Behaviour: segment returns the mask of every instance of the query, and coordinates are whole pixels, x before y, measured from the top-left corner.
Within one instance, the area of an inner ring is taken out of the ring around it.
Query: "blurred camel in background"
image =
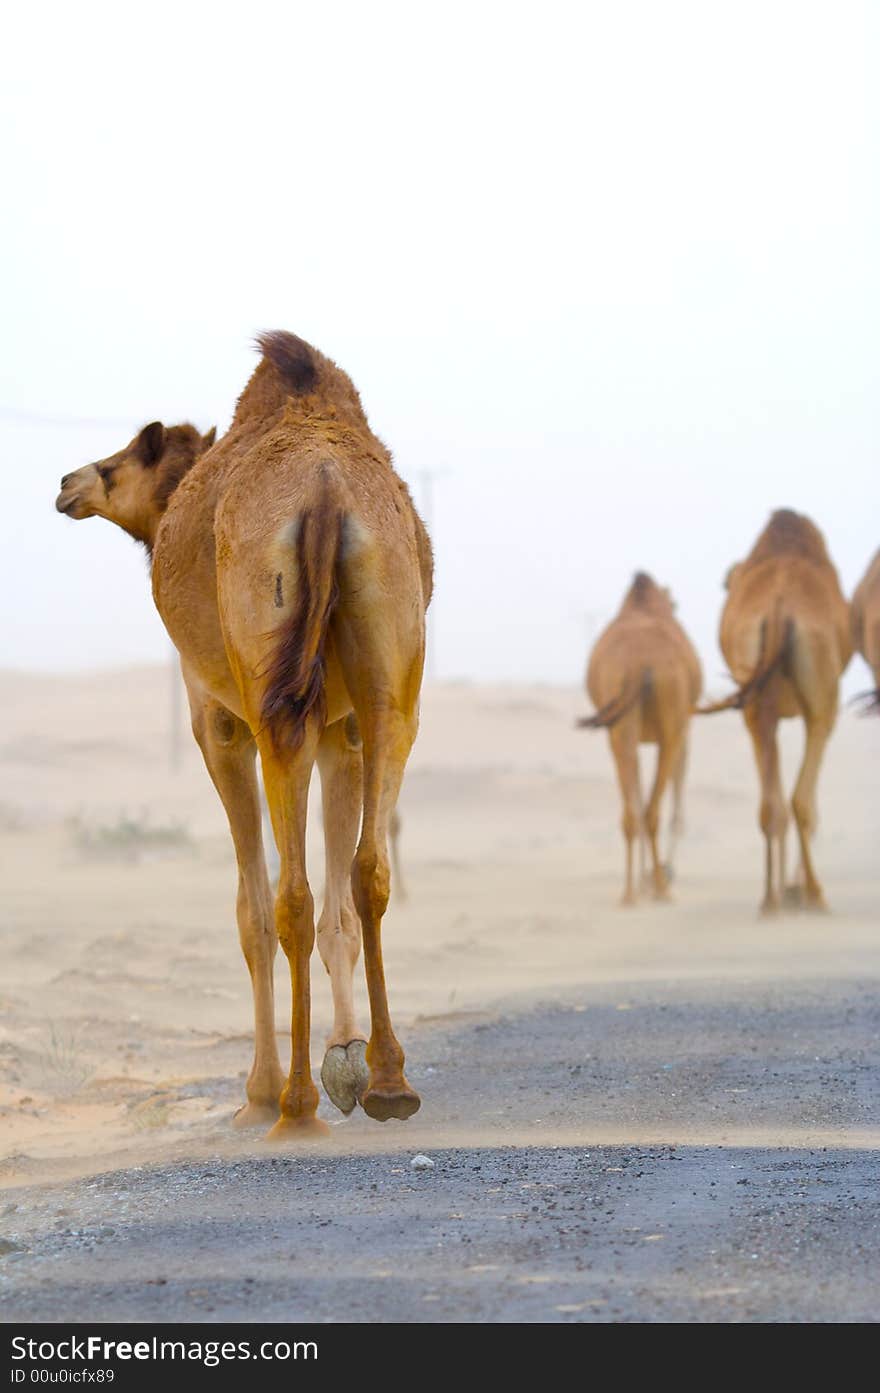
[[[747,558],[730,569],[726,582],[728,594],[720,622],[720,646],[738,688],[729,698],[705,708],[704,714],[731,708],[741,709],[753,744],[761,787],[760,824],[765,840],[765,889],[761,910],[768,914],[779,910],[783,897],[819,911],[828,908],[813,863],[811,843],[817,820],[816,789],[821,760],[836,719],[840,679],[852,654],[849,610],[821,533],[808,517],[785,508],[774,512]],[[803,761],[791,802],[800,844],[802,886],[786,889],[785,847],[788,813],[781,783],[777,733],[778,720],[800,716],[805,721],[806,737]]]
[[[860,652],[870,668],[873,676],[874,690],[867,697],[867,706],[874,711],[880,710],[880,550],[878,550],[854,593],[851,605],[852,635],[854,648]]]
[[[255,998],[255,1055],[239,1125],[274,1123],[273,1134],[325,1131],[310,1068],[310,958],[315,939],[313,901],[304,866],[308,786],[315,762],[321,774],[326,858],[325,904],[317,928],[319,950],[331,979],[335,1017],[321,1074],[327,1093],[344,1113],[358,1101],[374,1119],[407,1118],[420,1104],[403,1073],[404,1054],[392,1030],[379,935],[389,895],[388,829],[416,730],[425,647],[425,612],[433,584],[430,541],[387,451],[372,433],[352,381],[334,363],[295,335],[278,332],[260,336],[261,359],[238,402],[230,430],[215,445],[190,426],[147,425],[121,452],[64,477],[56,507],[74,519],[103,515],[145,544],[151,555],[154,602],[181,657],[195,735],[229,819],[239,867],[238,924]],[[293,997],[291,1066],[285,1084],[276,1049],[272,964],[279,939],[289,960]],[[263,849],[255,757],[258,750],[281,865],[274,917]],[[355,1019],[351,984],[362,936],[372,1023],[369,1046]]]
[[[639,571],[634,578],[617,616],[599,637],[591,653],[586,679],[587,693],[597,709],[594,715],[578,721],[580,728],[607,729],[623,801],[623,832],[626,844],[624,905],[634,905],[637,895],[634,873],[634,843],[638,837],[640,848],[640,881],[644,879],[644,838],[651,852],[653,896],[666,899],[681,823],[689,720],[703,683],[698,655],[674,614],[674,606],[668,591],[659,587],[648,574]],[[657,744],[658,750],[655,779],[647,805],[643,805],[638,756],[639,743]],[[671,777],[673,784],[673,807],[669,847],[665,866],[661,861],[658,838],[661,799]]]
[[[389,836],[392,872],[392,892],[400,902],[405,902],[408,897],[402,873],[400,858],[400,845],[401,821],[400,815],[396,807],[392,813],[389,826]]]

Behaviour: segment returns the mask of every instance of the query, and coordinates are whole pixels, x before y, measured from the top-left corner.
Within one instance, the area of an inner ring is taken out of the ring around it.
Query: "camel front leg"
[[[275,1029],[273,968],[277,945],[270,890],[263,851],[260,802],[255,763],[256,748],[249,727],[229,710],[201,692],[192,678],[187,681],[194,733],[213,782],[226,811],[238,863],[237,920],[241,945],[251,978],[255,1025],[255,1044],[253,1064],[246,1085],[247,1103],[235,1116],[235,1126],[265,1126],[277,1118],[283,1077],[278,1055]]]
[[[321,1080],[329,1099],[347,1116],[368,1088],[369,1073],[365,1058],[367,1038],[356,1020],[353,993],[353,974],[361,948],[361,926],[352,896],[351,873],[361,815],[363,796],[362,742],[353,715],[326,728],[319,742],[317,758],[321,778],[325,845],[325,900],[317,928],[318,949],[331,981],[334,1009],[334,1018],[322,1067]]]

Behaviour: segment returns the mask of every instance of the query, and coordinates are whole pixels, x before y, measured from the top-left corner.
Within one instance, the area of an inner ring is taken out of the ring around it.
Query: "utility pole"
[[[576,619],[583,628],[585,643],[585,654],[583,671],[586,672],[596,635],[603,618],[602,611],[591,609],[579,609],[570,611],[572,618]]]
[[[425,468],[418,471],[420,486],[420,508],[422,519],[433,544],[434,538],[434,481],[438,478],[448,475],[451,471],[445,468],[429,469]],[[426,619],[426,643],[425,676],[428,681],[436,680],[437,671],[436,656],[436,594]]]
[[[601,619],[601,613],[596,610],[588,610],[580,612],[585,628],[585,634],[587,649],[588,652],[592,649],[593,641]]]
[[[172,646],[170,657],[170,685],[169,690],[170,702],[169,717],[170,721],[169,742],[169,751],[170,767],[173,772],[180,770],[182,750],[181,730],[182,698],[182,680],[179,659],[176,649]]]

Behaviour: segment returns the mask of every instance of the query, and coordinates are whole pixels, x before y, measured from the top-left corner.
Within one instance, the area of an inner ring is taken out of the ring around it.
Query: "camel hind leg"
[[[330,1128],[316,1117],[319,1095],[312,1078],[310,1064],[310,960],[315,941],[314,904],[306,874],[305,839],[309,784],[318,744],[318,723],[311,719],[306,722],[301,744],[295,749],[277,746],[270,731],[263,730],[258,739],[267,798],[281,862],[275,905],[276,933],[289,962],[292,989],[291,1056],[289,1075],[281,1095],[281,1117],[268,1135],[276,1140],[294,1136],[327,1133]]]
[[[361,949],[361,924],[352,898],[351,867],[357,841],[363,797],[362,741],[353,714],[326,727],[319,742],[317,758],[321,779],[325,845],[326,878],[324,903],[317,927],[317,946],[331,981],[334,1017],[320,1076],[327,1096],[342,1113],[349,1114],[367,1089],[368,1072],[365,1060],[366,1038],[356,1021],[353,996],[353,974]]]
[[[795,640],[791,660],[792,682],[796,689],[801,706],[806,729],[805,747],[802,764],[792,798],[792,809],[799,839],[803,880],[803,904],[807,908],[824,912],[828,908],[822,887],[816,875],[811,845],[817,822],[816,807],[816,789],[824,751],[835,722],[837,710],[839,674],[830,646],[818,636],[810,640],[798,635]]]
[[[240,941],[252,983],[255,1026],[254,1058],[246,1086],[247,1103],[234,1117],[236,1127],[263,1126],[277,1119],[283,1079],[275,1032],[273,967],[278,943],[273,920],[271,896],[263,849],[260,799],[255,764],[256,748],[248,725],[206,694],[184,674],[191,710],[193,732],[203,754],[205,764],[226,811],[238,863],[237,919]]]
[[[673,798],[665,867],[668,881],[673,878],[678,844],[684,830],[684,784],[686,775],[688,750],[686,736],[681,742],[678,756],[672,774],[672,790]]]
[[[647,705],[657,742],[657,761],[654,781],[645,810],[645,827],[651,852],[653,891],[654,897],[659,900],[669,899],[669,876],[659,850],[660,812],[663,798],[669,781],[683,779],[683,753],[685,745],[689,704],[686,676],[673,667],[664,665],[653,673],[647,692]]]
[[[638,712],[634,717],[629,715],[609,729],[609,739],[617,773],[622,802],[622,830],[625,842],[625,883],[621,903],[628,907],[635,905],[637,900],[634,872],[634,843],[638,837],[641,852],[644,833],[638,759]]]
[[[784,849],[788,815],[781,782],[777,734],[778,717],[773,693],[769,690],[756,701],[745,707],[744,716],[753,744],[761,788],[759,822],[765,841],[765,886],[761,912],[765,914],[775,913],[780,909],[783,890]]]
[[[816,875],[812,854],[811,842],[817,823],[815,793],[824,750],[831,733],[831,726],[824,722],[818,722],[807,718],[806,744],[803,761],[792,800],[792,807],[800,845],[803,882],[802,890],[805,907],[821,911],[828,909],[822,887]]]
[[[682,734],[660,732],[655,779],[645,812],[645,826],[651,853],[654,897],[661,900],[669,898],[669,879],[659,853],[659,826],[661,801],[668,782],[679,760]]]
[[[365,970],[371,1013],[371,1034],[366,1053],[370,1084],[361,1100],[365,1112],[376,1120],[405,1119],[418,1110],[421,1101],[404,1076],[404,1053],[394,1033],[387,998],[381,942],[381,923],[390,898],[389,826],[398,800],[404,769],[417,731],[419,693],[424,649],[417,633],[404,639],[392,628],[394,617],[385,613],[380,620],[375,613],[351,607],[337,614],[337,649],[347,688],[352,699],[363,742],[363,812],[360,836],[351,873],[353,897],[362,925]]]
[[[649,877],[648,871],[649,849],[645,826],[645,806],[642,788],[641,768],[637,752],[636,764],[638,815],[639,822],[638,843],[638,874],[637,885],[639,894],[643,893],[648,887]]]
[[[390,896],[390,873],[388,851],[388,828],[415,733],[415,722],[396,709],[374,709],[362,719],[364,738],[364,801],[362,830],[352,873],[353,894],[363,928],[365,966],[372,1021],[371,1036],[366,1055],[371,1080],[361,1103],[366,1113],[377,1120],[404,1119],[416,1112],[421,1101],[404,1076],[404,1053],[394,1033],[388,1005],[381,945],[381,924]]]

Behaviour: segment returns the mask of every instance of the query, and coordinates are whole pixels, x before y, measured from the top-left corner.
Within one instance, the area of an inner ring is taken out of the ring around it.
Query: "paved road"
[[[522,1321],[875,1321],[880,1313],[880,992],[876,983],[847,982],[595,989],[559,1004],[422,1026],[408,1038],[412,1077],[426,1104],[412,1124],[378,1129],[361,1115],[339,1127],[330,1146],[291,1154],[230,1155],[224,1139],[207,1159],[118,1171],[72,1183],[10,1191],[1,1202],[0,1300],[5,1319]],[[434,1169],[414,1171],[409,1162],[416,1149],[430,1152]]]

